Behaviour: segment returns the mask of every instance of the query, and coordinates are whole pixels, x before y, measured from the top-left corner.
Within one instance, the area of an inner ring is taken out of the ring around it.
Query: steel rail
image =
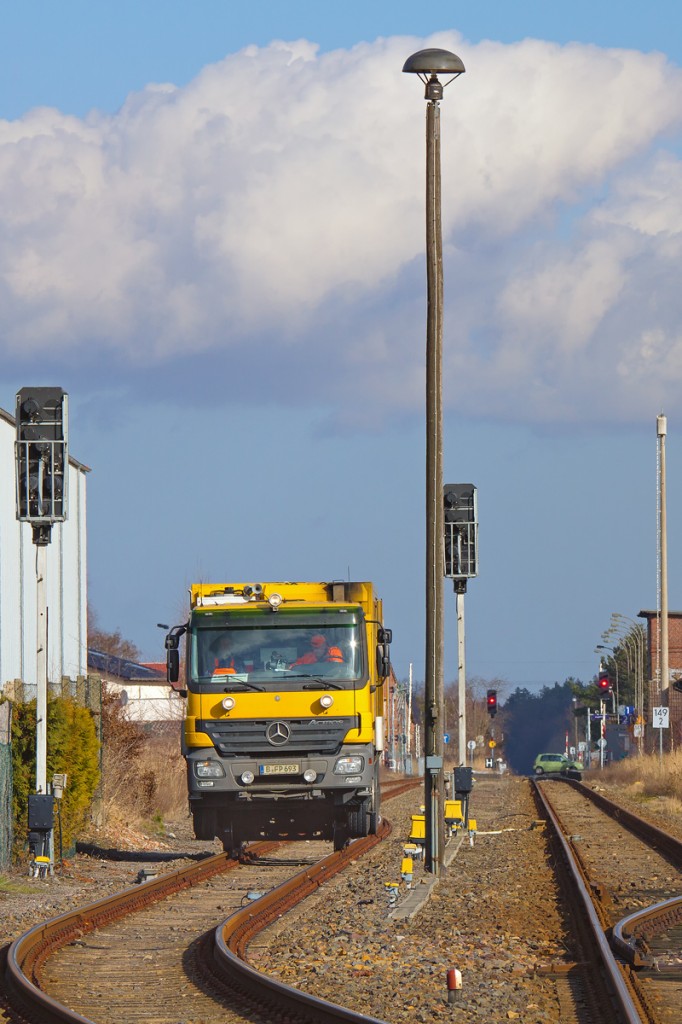
[[[582,870],[569,843],[566,839],[559,821],[546,795],[535,779],[532,779],[539,802],[552,826],[555,838],[560,845],[564,860],[590,927],[590,931],[601,963],[606,974],[608,987],[624,1022],[628,1024],[640,1024],[647,1019],[644,1008],[635,1003],[611,948],[590,896]]]
[[[654,966],[657,958],[649,955],[644,947],[648,938],[668,928],[679,924],[682,919],[682,898],[675,897],[631,914],[619,921],[612,929],[612,942],[618,954],[635,968]],[[682,867],[682,841],[640,817],[577,780],[567,778],[562,780],[580,792],[598,807],[668,859],[678,869]],[[675,964],[666,965],[666,971],[682,971],[682,966]]]
[[[660,970],[662,965],[666,972],[682,972],[682,962],[661,961],[661,958],[651,955],[646,947],[648,940],[655,935],[672,927],[679,926],[682,921],[682,897],[674,897],[631,914],[622,919],[613,927],[612,942],[618,954],[635,968],[647,967]]]
[[[35,926],[15,940],[8,949],[4,973],[5,986],[9,995],[29,1020],[35,1019],[41,1022],[65,1022],[81,1024],[93,1024],[78,1014],[59,1003],[42,990],[36,982],[37,971],[53,950],[112,921],[217,874],[238,866],[226,853],[219,853],[191,866],[182,868],[99,900]],[[266,853],[279,843],[259,844],[258,853]]]
[[[85,934],[212,876],[238,867],[238,862],[226,852],[203,858],[193,865],[183,867],[39,924],[17,938],[8,948],[2,970],[6,990],[14,1009],[20,1011],[26,1020],[42,1024],[93,1024],[93,1022],[55,1000],[37,985],[37,975],[42,965],[54,950]],[[244,949],[250,937],[269,923],[266,914],[268,904],[272,902],[271,916],[281,916],[283,895],[289,909],[309,892],[315,889],[390,834],[390,823],[382,821],[376,835],[356,840],[342,851],[335,852],[297,875],[299,886],[291,885],[291,894],[283,894],[281,886],[257,900],[259,915],[253,912],[253,904],[228,919],[241,918]],[[268,841],[250,844],[243,852],[244,858],[264,856],[286,843]],[[418,779],[391,782],[386,796],[389,800],[420,784]],[[275,986],[274,979],[259,974],[249,967],[245,974],[252,973],[261,979],[263,988],[272,992]],[[359,1015],[344,1018],[332,1013],[327,1020],[356,1020],[371,1023],[372,1019]],[[282,985],[284,1000],[289,986]],[[296,887],[301,891],[296,897],[293,893]],[[276,1000],[271,996],[269,1001],[272,1006]],[[229,922],[222,922],[220,930]],[[324,1000],[315,1000],[324,1006]],[[316,1020],[324,1019],[318,1014]]]
[[[262,1006],[284,1008],[298,1017],[319,1024],[385,1024],[385,1022],[330,1002],[288,985],[253,968],[246,959],[248,943],[274,920],[319,887],[324,882],[388,836],[391,831],[390,823],[383,820],[376,835],[356,840],[349,846],[299,873],[251,905],[236,912],[214,931],[214,955],[220,975],[230,986]]]
[[[654,825],[645,821],[637,815],[592,789],[583,783],[569,778],[559,780],[575,788],[611,817],[620,822],[650,845],[654,846],[670,860],[677,868],[682,868],[682,841]]]

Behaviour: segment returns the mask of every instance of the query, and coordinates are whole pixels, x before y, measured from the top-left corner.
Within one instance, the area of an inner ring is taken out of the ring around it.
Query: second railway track
[[[637,1014],[625,1019],[664,1024],[679,1020],[682,1001],[682,959],[680,945],[682,910],[682,843],[596,793],[585,785],[553,781],[543,783],[540,789],[562,831],[568,854],[573,856],[598,920],[597,925],[614,948],[615,969],[634,1002]],[[647,942],[634,934],[639,926],[647,936],[657,935],[656,952],[652,954]],[[656,926],[657,907],[664,904],[665,916],[660,926]],[[648,924],[637,925],[634,919],[644,911],[648,911]],[[614,941],[623,930],[620,923],[627,919],[624,928],[625,940]],[[648,964],[649,969],[633,969],[628,964]]]

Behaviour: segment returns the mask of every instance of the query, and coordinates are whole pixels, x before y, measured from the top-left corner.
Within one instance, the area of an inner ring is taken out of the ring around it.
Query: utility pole
[[[443,283],[440,142],[440,108],[444,87],[438,78],[439,74],[451,75],[451,81],[466,71],[458,55],[445,50],[433,48],[419,51],[408,57],[402,72],[417,74],[425,85],[426,113],[426,257],[427,279],[426,384],[426,608],[425,667],[425,869],[435,875],[445,874],[444,859],[445,830],[443,812],[444,779],[443,774],[443,723],[444,715],[443,658],[444,634],[443,617],[442,400]]]
[[[659,602],[660,612],[659,635],[660,640],[659,653],[659,705],[664,703],[670,708],[669,638],[668,595],[667,552],[666,476],[666,458],[665,445],[667,429],[667,421],[665,416],[661,414],[657,418],[658,458],[659,478],[658,507],[660,585]],[[659,758],[662,764],[663,748],[663,729],[659,727]]]

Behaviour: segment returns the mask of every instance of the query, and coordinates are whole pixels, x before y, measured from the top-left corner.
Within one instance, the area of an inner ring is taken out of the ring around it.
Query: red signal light
[[[599,690],[604,691],[610,689],[610,681],[609,676],[607,672],[603,670],[599,672],[598,681],[598,686]]]
[[[496,715],[497,710],[497,691],[490,689],[487,691],[486,702],[488,713],[492,716]]]

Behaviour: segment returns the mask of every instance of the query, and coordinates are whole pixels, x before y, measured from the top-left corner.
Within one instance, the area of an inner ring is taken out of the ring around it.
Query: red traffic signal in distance
[[[611,685],[610,680],[608,673],[604,670],[600,670],[598,677],[598,683],[597,683],[599,691],[605,691],[609,690]]]
[[[488,689],[486,699],[486,704],[488,712],[491,717],[494,717],[497,711],[497,691],[493,689]]]

